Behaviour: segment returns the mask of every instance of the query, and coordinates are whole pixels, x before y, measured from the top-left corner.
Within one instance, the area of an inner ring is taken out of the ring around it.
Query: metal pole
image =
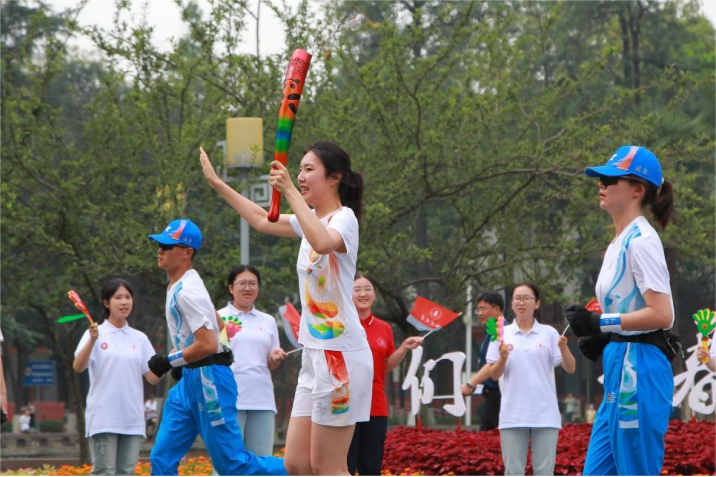
[[[472,284],[468,282],[466,292],[467,305],[464,320],[466,328],[466,369],[467,379],[470,379],[472,374],[472,318],[473,314],[472,305]],[[466,397],[466,403],[465,426],[471,426],[471,396]]]
[[[240,257],[242,265],[250,265],[249,244],[249,223],[242,217],[240,221]],[[245,184],[244,190],[240,193],[251,201],[250,192],[250,188],[248,182],[248,169],[242,172],[242,178]]]
[[[35,410],[36,414],[35,425],[36,423],[36,429],[39,434],[40,430],[40,419],[41,403],[42,397],[41,392],[42,386],[37,386],[37,393],[38,395],[37,406]]]
[[[244,265],[249,265],[249,224],[245,219],[241,218],[240,224],[241,264]]]

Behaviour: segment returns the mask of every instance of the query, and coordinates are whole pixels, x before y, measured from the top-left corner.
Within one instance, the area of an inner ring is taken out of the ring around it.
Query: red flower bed
[[[450,473],[457,475],[504,475],[501,453],[499,431],[475,432],[453,432],[425,429],[419,431],[415,428],[398,427],[389,432],[386,441],[383,468],[395,474],[404,473],[408,470],[429,475],[444,475]],[[671,421],[666,438],[666,455],[662,475],[714,475],[714,443],[716,439],[716,429],[713,422],[706,421],[685,423],[680,421]],[[588,424],[568,424],[560,431],[554,475],[581,475],[589,441],[592,426]],[[528,459],[527,475],[532,473],[530,460]]]

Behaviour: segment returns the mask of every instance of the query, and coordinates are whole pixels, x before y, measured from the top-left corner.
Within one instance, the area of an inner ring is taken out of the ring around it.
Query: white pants
[[[324,350],[304,348],[302,352],[302,365],[299,375],[291,417],[311,417],[312,422],[322,425],[334,427],[352,426],[357,422],[369,421],[372,395],[373,369],[373,359],[370,347],[357,351],[329,352]]]
[[[538,476],[554,475],[554,470],[559,429],[555,428],[507,428],[500,431],[502,453],[506,476],[513,475],[525,475],[529,442],[531,442],[533,475]]]

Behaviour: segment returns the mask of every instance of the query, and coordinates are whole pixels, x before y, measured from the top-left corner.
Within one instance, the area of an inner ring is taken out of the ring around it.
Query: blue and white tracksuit
[[[672,406],[674,384],[671,365],[663,352],[653,345],[633,342],[611,342],[605,349],[603,355],[604,383],[604,396],[594,424],[584,468],[583,475],[660,475],[664,460],[665,438]],[[647,307],[642,295],[649,290],[671,296],[668,271],[661,242],[657,234],[644,217],[637,217],[608,248],[596,287],[597,298],[604,313],[626,313]],[[643,332],[619,332],[624,335],[637,334]]]
[[[274,457],[259,457],[244,448],[241,432],[237,420],[237,387],[230,366],[210,365],[193,369],[183,368],[183,378],[170,391],[163,408],[162,419],[150,457],[153,475],[177,475],[179,462],[186,454],[199,434],[202,438],[211,457],[213,466],[219,475],[287,475],[283,459]],[[219,338],[215,312],[209,295],[197,272],[193,269],[188,271],[168,290],[166,311],[168,326],[175,349],[182,350],[194,342],[194,332],[203,327],[215,333],[218,342]]]

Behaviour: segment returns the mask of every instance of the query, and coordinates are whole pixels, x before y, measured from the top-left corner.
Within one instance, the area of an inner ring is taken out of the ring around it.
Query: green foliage
[[[238,216],[204,183],[197,157],[202,144],[218,165],[224,162],[213,144],[224,139],[227,116],[263,116],[266,145],[272,145],[285,62],[294,48],[317,45],[290,151],[289,169],[295,173],[303,146],[319,138],[339,141],[352,155],[355,167],[366,175],[366,214],[362,224],[359,268],[377,278],[381,295],[378,313],[407,330],[405,318],[418,293],[458,310],[465,307],[464,285],[474,283],[479,291],[502,289],[523,278],[540,284],[546,302],[591,298],[603,251],[614,235],[608,217],[598,209],[595,184],[581,173],[585,166],[603,164],[620,144],[644,144],[656,153],[675,188],[678,223],[663,233],[677,304],[714,300],[714,108],[714,61],[713,26],[699,13],[695,2],[348,2],[324,5],[324,18],[313,19],[306,0],[294,8],[275,2],[264,3],[281,17],[288,33],[286,50],[279,55],[237,54],[240,37],[257,16],[242,3],[218,0],[204,13],[193,3],[177,2],[190,31],[165,53],[151,44],[151,26],[118,20],[113,30],[81,29],[42,6],[33,9],[20,2],[5,2],[2,39],[2,217],[3,325],[11,341],[31,348],[48,337],[69,358],[84,322],[54,327],[53,319],[74,312],[64,292],[75,287],[95,314],[100,312],[98,293],[103,280],[111,276],[131,277],[137,289],[134,324],[152,337],[158,350],[164,348],[164,278],[155,265],[155,249],[146,237],[177,216],[190,216],[202,227],[206,241],[195,263],[219,308],[227,298],[226,274],[239,261]],[[251,257],[264,276],[259,307],[271,313],[287,298],[297,302],[294,264],[298,242],[251,232]],[[67,35],[89,34],[103,55],[101,61],[91,61],[66,52]],[[326,32],[356,10],[367,15],[363,29],[341,31],[333,45],[324,41]],[[635,26],[625,33],[623,19]],[[250,176],[267,172],[268,164]]]
[[[56,433],[63,432],[64,427],[64,423],[59,420],[47,420],[39,422],[39,428],[40,432],[52,432]]]

